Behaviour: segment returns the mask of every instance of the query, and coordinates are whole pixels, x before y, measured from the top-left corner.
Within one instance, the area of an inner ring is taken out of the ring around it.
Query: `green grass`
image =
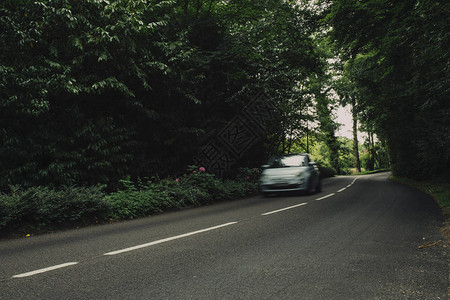
[[[377,173],[390,171],[391,170],[387,168],[385,169],[380,169],[368,171],[359,172],[352,175],[365,175]]]
[[[439,180],[421,181],[405,178],[401,178],[393,176],[391,176],[391,180],[407,185],[414,187],[425,192],[433,197],[442,208],[446,209],[450,209],[450,184],[443,179]]]

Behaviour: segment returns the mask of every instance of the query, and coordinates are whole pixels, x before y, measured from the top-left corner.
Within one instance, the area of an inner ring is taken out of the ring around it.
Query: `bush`
[[[128,179],[119,181],[120,190],[105,197],[109,207],[109,218],[114,219],[131,219],[170,209],[201,205],[217,201],[234,199],[247,196],[253,194],[257,191],[256,184],[259,172],[257,169],[243,169],[240,173],[239,180],[223,180],[215,177],[215,175],[207,173],[205,168],[194,166],[188,166],[187,173],[175,179],[156,179],[144,183],[140,179],[135,183]]]
[[[138,190],[132,191],[128,190],[115,192],[107,196],[106,199],[109,205],[109,217],[113,219],[131,219],[148,215],[154,213],[161,212],[165,208],[170,207],[169,198],[167,195],[159,193],[151,189],[139,191]]]
[[[0,229],[24,226],[31,226],[37,229],[44,228],[50,228],[59,223],[91,222],[95,219],[105,217],[107,213],[108,206],[104,199],[103,186],[80,187],[68,186],[57,189],[43,186],[34,187],[23,190],[19,187],[13,186],[9,194],[0,194]]]
[[[220,179],[216,178],[214,174],[207,173],[205,167],[189,166],[186,174],[176,180],[182,187],[189,188],[193,187],[198,189],[202,192],[204,197],[200,197],[197,201],[201,204],[205,204],[217,200],[223,200],[223,195],[221,194],[222,186],[221,188],[222,182]]]
[[[217,201],[236,199],[248,196],[257,192],[257,181],[260,173],[260,169],[240,169],[236,180],[224,180],[206,172],[204,167],[190,166],[185,174],[176,179],[162,179],[156,178],[152,180],[132,182],[129,178],[119,181],[119,189],[115,192],[106,195],[103,191],[103,186],[81,187],[69,186],[58,189],[39,186],[23,190],[19,187],[13,185],[9,194],[0,194],[0,229],[16,230],[20,228],[35,232],[53,228],[60,224],[74,224],[93,223],[99,220],[112,219],[116,220],[137,218],[171,209],[177,209],[190,206],[197,206]]]
[[[320,166],[319,164],[320,176],[322,178],[334,177],[336,174],[337,173],[334,168],[329,167],[325,166]]]
[[[237,181],[245,181],[250,182],[257,183],[261,174],[262,170],[258,168],[239,168],[238,171],[236,178]]]
[[[181,184],[179,180],[166,179],[159,183],[160,189],[165,191],[172,201],[173,207],[178,208],[193,206],[197,206],[203,203],[208,202],[209,194],[204,190],[198,187],[191,185],[185,184]]]
[[[229,200],[247,196],[256,192],[257,188],[256,183],[259,177],[260,171],[259,169],[253,169],[243,168],[239,169],[236,180],[223,180],[215,177],[215,175],[207,173],[203,167],[191,166],[188,169],[188,173],[177,179],[177,182],[184,187],[195,187],[206,193],[207,198],[200,199],[200,204],[222,200]]]

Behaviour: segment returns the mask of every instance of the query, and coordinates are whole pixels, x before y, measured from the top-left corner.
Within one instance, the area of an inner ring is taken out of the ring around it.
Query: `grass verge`
[[[359,172],[352,175],[364,175],[373,174],[377,173],[390,171],[390,169],[386,168],[384,169],[380,169],[368,171]]]

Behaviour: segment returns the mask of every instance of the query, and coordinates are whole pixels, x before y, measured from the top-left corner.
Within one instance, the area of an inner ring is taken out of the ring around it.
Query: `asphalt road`
[[[0,241],[0,299],[447,299],[448,273],[447,246],[437,228],[443,223],[439,209],[430,197],[413,189],[388,181],[388,173],[371,175],[340,177],[324,180],[322,193],[306,196],[287,195],[265,198],[257,197],[169,213],[133,221],[92,227],[28,238]]]

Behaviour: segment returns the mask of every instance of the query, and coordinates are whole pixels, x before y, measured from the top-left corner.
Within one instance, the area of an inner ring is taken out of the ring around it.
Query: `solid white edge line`
[[[33,271],[12,276],[12,278],[21,278],[31,276],[42,273],[58,269],[74,265],[78,264],[78,262],[70,262],[62,264],[61,264]]]
[[[335,195],[335,193],[334,193],[327,195],[320,198],[314,199],[317,200],[321,200]]]
[[[347,187],[345,187],[337,191],[339,193],[347,189]]]
[[[151,242],[119,250],[106,253],[102,254],[104,255],[108,255],[109,256],[131,251],[151,246],[178,239],[179,239],[197,234],[217,229],[239,223],[237,222],[230,222],[221,225],[215,226],[200,230],[187,233],[167,238],[158,240]]]
[[[271,215],[272,214],[287,210],[295,208],[301,206],[308,204],[306,203],[302,203],[300,204],[284,208],[269,212],[261,214],[263,216]]]

